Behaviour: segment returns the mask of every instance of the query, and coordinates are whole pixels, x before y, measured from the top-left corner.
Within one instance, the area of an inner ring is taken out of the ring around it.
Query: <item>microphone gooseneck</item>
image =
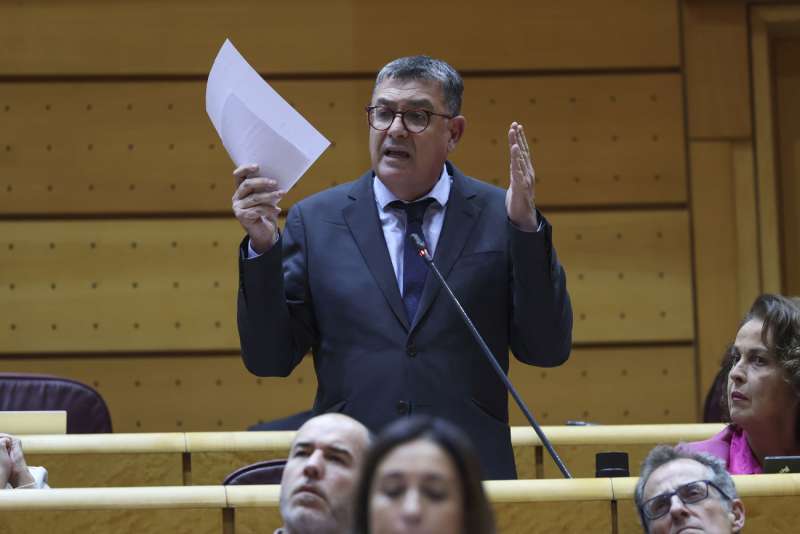
[[[418,252],[452,300],[468,328],[484,354],[525,416],[542,443],[565,478],[573,478],[570,473],[537,422],[525,403],[496,359],[447,283],[433,261],[422,238],[417,233],[413,233],[409,236]]]

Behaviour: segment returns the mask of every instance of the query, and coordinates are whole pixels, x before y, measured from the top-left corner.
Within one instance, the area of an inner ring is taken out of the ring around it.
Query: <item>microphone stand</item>
[[[565,478],[572,478],[571,474],[536,421],[529,409],[493,355],[491,351],[454,294],[435,264],[427,249],[425,244],[418,234],[413,233],[409,236],[419,253],[452,300],[471,333],[497,374],[501,379],[532,427],[542,443]]]

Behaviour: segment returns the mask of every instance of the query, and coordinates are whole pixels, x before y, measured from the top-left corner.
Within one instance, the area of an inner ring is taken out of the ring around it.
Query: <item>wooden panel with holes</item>
[[[230,211],[234,168],[203,108],[205,84],[197,81],[133,82],[79,82],[0,84],[0,116],[4,125],[0,130],[0,210],[6,213],[99,213],[184,212]],[[366,145],[367,127],[363,108],[370,98],[371,81],[322,81],[318,82],[281,82],[273,85],[333,143],[286,200],[287,207],[299,198],[353,177],[370,167]]]
[[[13,353],[104,351],[238,350],[234,307],[237,287],[237,247],[243,233],[234,218],[213,219],[0,222],[0,290],[4,304],[0,309],[0,352]],[[683,210],[553,213],[554,243],[567,272],[575,315],[574,339],[579,342],[614,341],[671,341],[692,339],[691,283],[687,213]]]
[[[77,82],[0,84],[0,209],[5,213],[43,214],[62,213],[147,213],[228,212],[233,188],[233,166],[202,108],[204,83],[191,81],[155,82],[92,82]],[[463,172],[505,187],[508,180],[507,128],[514,119],[527,126],[539,180],[538,201],[541,206],[686,202],[681,93],[679,75],[548,76],[466,78],[464,111],[469,123],[463,141],[451,157]],[[369,102],[373,82],[367,80],[277,81],[274,86],[333,143],[284,200],[285,207],[315,192],[355,178],[370,167],[364,106]]]
[[[297,367],[289,378],[260,378],[248,373],[238,355],[132,357],[130,356],[81,358],[75,357],[0,359],[0,370],[52,374],[74,379],[93,386],[107,402],[115,432],[156,432],[230,430],[244,430],[250,425],[284,417],[312,408],[316,387],[316,379],[311,359],[307,358]]]
[[[235,297],[238,285],[237,248],[243,232],[235,218],[215,219],[2,222],[0,227],[3,242],[0,251],[3,305],[0,309],[0,352],[178,350],[238,349],[235,321]]]
[[[396,17],[381,4],[359,0],[338,1],[312,0],[301,3],[284,0],[265,3],[248,0],[219,3],[208,0],[159,3],[126,1],[109,4],[85,1],[73,2],[4,3],[0,6],[1,74],[120,74],[205,74],[224,39],[229,36],[259,71],[308,74],[374,72],[392,58],[422,52],[445,58],[457,68],[471,70],[644,67],[674,67],[679,64],[678,35],[678,9],[674,0],[654,0],[643,4],[612,0],[599,4],[591,0],[580,0],[565,4],[546,2],[521,3],[510,0],[466,6],[453,0],[432,3],[421,0],[411,0],[403,5],[406,13],[425,13],[424,20],[447,25],[443,31],[432,31],[430,24],[408,22],[398,31]],[[37,28],[36,38],[32,38],[29,28]]]
[[[656,203],[682,203],[686,201],[683,111],[680,75],[658,75],[494,78],[475,79],[466,81],[464,113],[467,118],[466,135],[452,158],[466,172],[506,187],[508,182],[508,128],[512,121],[519,121],[525,126],[537,174],[537,201],[544,206]]]
[[[684,210],[652,210],[574,213],[555,213],[549,217],[554,227],[554,244],[568,275],[568,287],[572,300],[574,316],[573,340],[579,342],[651,341],[689,341],[693,339],[692,277],[689,244],[688,213]]]
[[[575,348],[568,361],[560,367],[545,369],[526,365],[512,359],[510,377],[541,425],[562,425],[571,420],[601,424],[686,423],[694,422],[696,416],[694,400],[694,347],[651,347]],[[526,420],[513,401],[509,399],[510,424],[526,425]]]

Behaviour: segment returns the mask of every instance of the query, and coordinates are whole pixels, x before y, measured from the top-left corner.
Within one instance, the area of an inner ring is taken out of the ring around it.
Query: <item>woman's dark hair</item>
[[[784,372],[784,379],[792,388],[796,395],[800,398],[800,299],[794,298],[788,298],[773,294],[762,294],[755,301],[741,322],[739,328],[751,320],[763,321],[761,336],[762,341]],[[734,352],[732,344],[726,352],[723,362],[724,376],[727,377],[733,367],[734,361]],[[723,388],[721,402],[725,419],[730,422],[729,408],[727,401],[727,388]],[[797,413],[797,439],[800,440],[800,411]]]
[[[426,440],[438,445],[454,464],[462,491],[463,500],[462,505],[464,534],[494,534],[495,530],[493,514],[482,485],[480,466],[474,449],[466,436],[457,428],[447,421],[426,416],[413,416],[395,421],[379,434],[368,451],[363,465],[361,478],[356,494],[354,525],[354,532],[358,534],[366,534],[370,532],[369,517],[370,495],[373,481],[379,465],[391,451],[404,444],[419,440]]]

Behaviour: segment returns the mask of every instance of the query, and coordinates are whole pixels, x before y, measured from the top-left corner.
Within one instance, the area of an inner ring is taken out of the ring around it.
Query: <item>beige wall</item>
[[[407,13],[424,13],[423,23],[398,32],[398,19],[373,2],[127,2],[105,3],[86,1],[0,4],[0,371],[52,372],[92,383],[108,400],[116,431],[240,429],[251,423],[296,412],[312,405],[315,382],[308,360],[289,379],[255,378],[240,365],[235,325],[236,249],[242,233],[229,211],[232,166],[204,112],[204,81],[215,52],[228,36],[251,63],[334,143],[286,199],[287,206],[312,192],[352,179],[368,167],[364,111],[375,70],[396,56],[425,52],[445,58],[464,73],[468,131],[452,160],[466,172],[502,186],[507,179],[506,126],[514,119],[527,125],[537,166],[539,205],[555,225],[555,243],[567,271],[575,313],[575,351],[566,366],[548,370],[513,364],[512,376],[545,424],[581,418],[603,423],[686,422],[698,419],[698,405],[742,311],[760,288],[754,199],[755,185],[746,2],[678,1],[480,2],[412,2]],[[513,423],[524,421],[513,409]]]

